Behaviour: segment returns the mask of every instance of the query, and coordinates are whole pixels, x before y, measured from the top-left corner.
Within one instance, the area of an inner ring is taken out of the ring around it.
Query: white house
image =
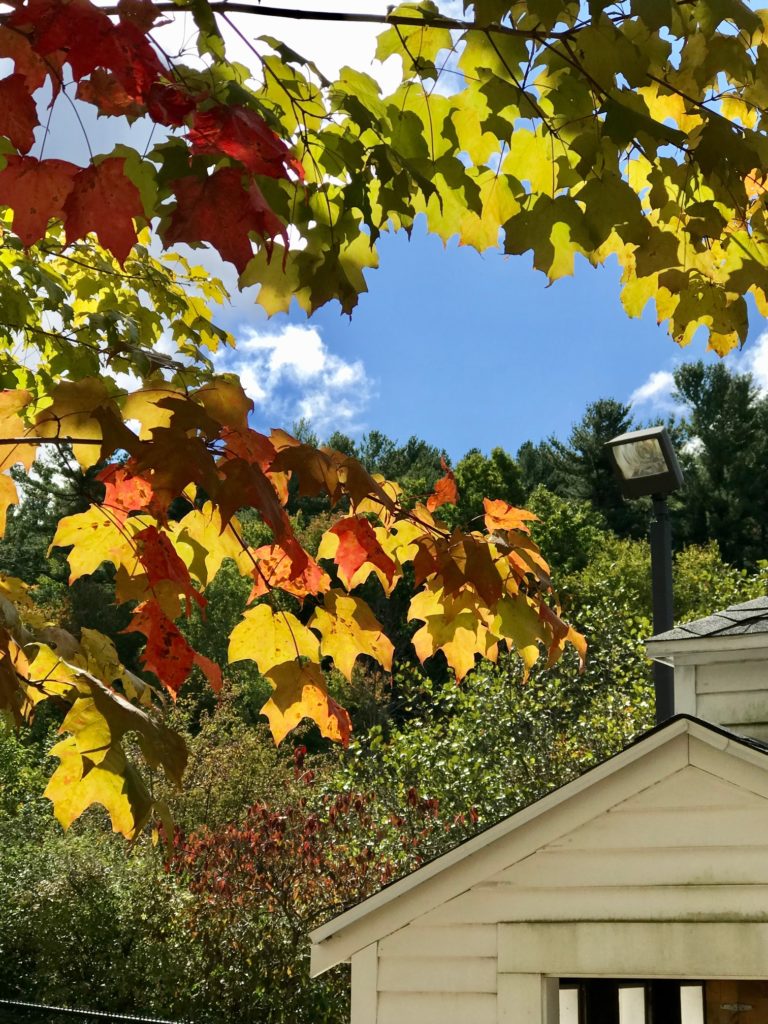
[[[760,741],[768,736],[768,597],[674,629],[648,641],[649,654],[674,664],[676,717],[647,733],[615,757],[385,889],[312,933],[312,965],[315,975],[345,960],[352,963],[352,1024],[738,1024],[768,1024],[768,746]]]

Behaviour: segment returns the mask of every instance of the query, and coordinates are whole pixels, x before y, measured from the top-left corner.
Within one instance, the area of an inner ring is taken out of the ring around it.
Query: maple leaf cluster
[[[484,530],[448,530],[437,515],[441,505],[458,500],[455,481],[449,468],[425,502],[406,508],[395,483],[372,475],[355,458],[300,442],[280,429],[264,435],[247,424],[252,404],[234,380],[220,377],[192,390],[157,380],[128,395],[116,393],[100,377],[58,383],[43,403],[24,390],[0,393],[0,448],[3,470],[19,462],[29,467],[36,446],[67,441],[83,469],[107,461],[96,477],[104,487],[103,500],[59,521],[52,546],[67,548],[71,583],[108,562],[114,567],[116,600],[134,605],[128,630],[146,638],[140,660],[160,690],[125,672],[106,638],[68,641],[54,652],[48,644],[29,663],[25,636],[0,629],[0,706],[20,721],[29,720],[41,699],[73,702],[61,729],[71,734],[53,749],[61,764],[47,788],[60,821],[67,824],[94,800],[107,806],[115,828],[132,835],[157,810],[120,743],[126,730],[139,731],[150,764],[161,764],[176,782],[184,766],[177,737],[153,717],[165,696],[174,700],[195,667],[218,693],[223,671],[191,646],[176,623],[195,607],[205,614],[207,588],[227,558],[252,585],[246,606],[229,639],[229,662],[252,660],[274,689],[262,710],[278,743],[306,716],[331,740],[349,742],[350,717],[329,692],[324,669],[332,665],[350,680],[361,657],[392,670],[394,647],[368,604],[353,590],[373,576],[389,596],[410,566],[415,587],[408,618],[421,623],[412,641],[422,662],[441,651],[459,680],[482,658],[496,659],[503,646],[520,654],[527,668],[544,652],[553,663],[569,641],[584,655],[584,639],[561,620],[552,599],[547,566],[529,535],[530,514],[499,501],[485,501]],[[321,539],[316,559],[300,544],[286,510],[291,480],[301,496],[326,495],[339,516]],[[255,549],[245,541],[237,512],[254,508],[271,531],[272,541]],[[1,513],[16,499],[12,479],[2,472]],[[182,498],[187,511],[178,518],[168,514],[171,504]],[[296,598],[297,611],[285,611],[280,593]]]
[[[5,156],[0,176],[0,203],[13,210],[13,229],[26,247],[45,237],[50,220],[62,220],[68,245],[91,232],[123,264],[137,240],[136,224],[148,223],[157,214],[164,216],[160,234],[165,244],[210,242],[242,272],[254,254],[249,233],[258,234],[270,256],[276,236],[288,244],[287,228],[267,204],[257,178],[303,178],[303,168],[255,108],[219,101],[197,76],[194,81],[160,57],[149,36],[160,15],[149,0],[120,0],[116,22],[90,0],[16,0],[0,28],[0,56],[14,61],[14,72],[0,81],[0,131],[18,152]],[[77,87],[76,98],[95,105],[103,116],[146,117],[169,131],[183,130],[187,157],[176,160],[172,176],[152,175],[156,201],[173,195],[176,204],[169,209],[142,198],[140,186],[152,165],[145,161],[141,172],[128,167],[125,157],[96,156],[85,168],[61,159],[30,156],[40,122],[34,94],[48,82],[54,106],[66,86],[66,68]]]

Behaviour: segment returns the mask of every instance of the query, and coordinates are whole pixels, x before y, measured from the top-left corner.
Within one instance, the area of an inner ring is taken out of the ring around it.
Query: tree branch
[[[63,437],[46,438],[35,435],[31,435],[26,437],[8,438],[0,438],[0,446],[9,446],[25,444],[49,444],[62,446],[71,445],[103,445],[103,439]]]
[[[362,23],[439,28],[462,31],[477,31],[535,39],[556,39],[569,38],[575,33],[570,29],[548,33],[539,29],[523,29],[497,24],[486,25],[439,15],[428,17],[406,15],[351,12],[275,7],[245,0],[211,0],[210,9],[215,13],[238,13],[288,19],[343,23]],[[154,4],[154,10],[163,13],[194,12],[194,2],[175,3],[170,0],[161,0]],[[109,5],[101,8],[106,14],[120,14],[116,6]]]

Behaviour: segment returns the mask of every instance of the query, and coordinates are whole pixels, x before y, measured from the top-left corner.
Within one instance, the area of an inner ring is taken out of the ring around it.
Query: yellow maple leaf
[[[290,612],[274,611],[269,604],[261,604],[247,610],[230,635],[228,658],[230,663],[248,659],[256,663],[261,673],[265,674],[278,665],[299,657],[305,657],[314,662],[319,662],[319,644],[316,636]]]
[[[394,647],[384,633],[380,624],[367,604],[360,598],[331,589],[325,597],[324,605],[316,609],[309,624],[313,628],[318,630],[322,637],[320,647],[321,654],[332,658],[337,669],[351,681],[354,663],[359,655],[367,655],[379,662],[387,671],[391,670]]]
[[[175,549],[186,565],[190,573],[204,589],[216,575],[225,559],[232,558],[242,575],[250,577],[255,563],[240,543],[234,531],[241,535],[240,523],[233,517],[228,528],[224,529],[224,525],[219,509],[210,502],[206,502],[201,509],[193,509],[183,517],[179,523],[172,526],[172,538]]]
[[[337,742],[347,743],[352,728],[348,713],[329,696],[324,676],[319,665],[312,663],[300,664],[294,660],[274,667],[266,673],[275,688],[273,694],[260,710],[268,719],[275,743],[279,744],[292,729],[306,716],[316,722],[323,736]]]
[[[484,620],[486,616],[476,594],[465,589],[454,595],[445,595],[442,588],[431,584],[413,598],[409,607],[408,620],[422,620],[426,623],[415,634],[412,641],[417,655],[422,663],[441,649],[459,681],[474,667],[477,655],[495,660],[495,639],[490,633]]]
[[[131,539],[134,534],[147,527],[154,524],[154,520],[147,516],[131,517],[121,524],[99,506],[91,505],[87,511],[63,518],[59,522],[50,548],[73,546],[67,557],[70,568],[69,584],[82,576],[93,573],[103,561],[111,561],[117,568],[124,566],[132,576],[137,563],[137,554]]]
[[[61,760],[59,766],[51,777],[43,795],[53,802],[55,816],[65,830],[91,805],[100,803],[109,813],[113,829],[130,839],[137,835],[148,819],[152,808],[152,800],[137,772],[126,762],[125,755],[119,747],[113,747],[98,765],[92,765],[89,759],[84,759],[73,737],[68,737],[55,745],[50,753]]]

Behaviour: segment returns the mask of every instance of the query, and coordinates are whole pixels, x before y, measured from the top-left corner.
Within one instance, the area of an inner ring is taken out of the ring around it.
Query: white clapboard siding
[[[388,956],[399,957],[439,956],[446,958],[478,957],[483,958],[495,958],[497,954],[497,928],[493,925],[470,925],[453,928],[449,927],[423,928],[416,924],[405,927],[379,941],[379,955],[382,959]]]
[[[618,886],[524,890],[510,885],[499,884],[495,886],[481,885],[437,908],[423,919],[433,925],[485,922],[623,920],[745,920],[768,921],[768,886],[735,885],[634,887]]]
[[[418,957],[380,957],[378,972],[378,992],[439,992],[464,993],[495,993],[497,986],[497,956],[484,958],[476,957],[449,958],[424,955]],[[424,950],[425,954],[432,951]]]
[[[561,887],[565,878],[572,887],[619,886],[649,886],[730,884],[735,885],[753,884],[768,885],[768,845],[746,847],[735,851],[732,846],[699,848],[695,847],[657,848],[650,855],[647,849],[602,850],[598,856],[593,850],[545,849],[495,876],[494,880],[520,888],[544,889]]]
[[[690,764],[541,847],[535,852],[442,904],[419,921],[422,926],[457,928],[461,926],[525,921],[632,920],[768,920],[768,799],[750,790]]]
[[[388,992],[379,994],[378,1009],[378,1024],[496,1024],[497,998],[495,994],[483,993],[458,994],[454,993],[405,993]]]

